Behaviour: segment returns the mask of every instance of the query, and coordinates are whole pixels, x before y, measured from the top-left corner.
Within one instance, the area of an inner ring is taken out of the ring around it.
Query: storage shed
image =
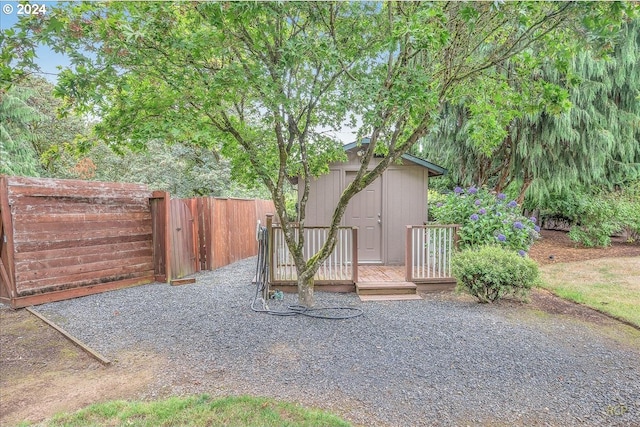
[[[405,263],[406,231],[407,225],[423,225],[427,220],[427,194],[429,177],[444,175],[447,171],[439,166],[406,153],[402,158],[402,163],[389,166],[380,177],[359,193],[350,201],[341,225],[358,227],[358,264],[400,265]],[[353,143],[344,146],[348,158],[347,162],[331,164],[329,173],[311,181],[309,199],[306,210],[306,227],[326,226],[330,223],[333,211],[341,194],[349,183],[353,180],[359,168],[363,145],[369,144],[366,138],[361,144]],[[373,169],[380,160],[374,157],[369,167]]]

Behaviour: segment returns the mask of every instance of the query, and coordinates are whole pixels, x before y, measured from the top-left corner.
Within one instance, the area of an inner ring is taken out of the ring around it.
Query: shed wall
[[[386,249],[386,264],[404,264],[405,260],[406,230],[406,225],[421,225],[427,221],[427,170],[418,166],[408,166],[401,168],[388,169],[384,178],[383,193],[385,197],[383,210],[387,214],[383,217],[384,225],[383,243]]]
[[[393,164],[382,175],[382,259],[384,264],[403,264],[405,260],[405,238],[407,225],[419,225],[427,222],[427,192],[429,171],[425,168],[403,160],[403,164]],[[347,173],[351,171],[357,171],[360,165],[359,157],[352,151],[347,153],[349,161],[331,165],[329,174],[313,179],[310,184],[310,194],[306,212],[306,225],[311,227],[316,226],[326,226],[330,223],[333,211],[339,199],[347,184]],[[376,166],[380,159],[372,159],[371,169]],[[343,218],[342,225],[348,225]]]

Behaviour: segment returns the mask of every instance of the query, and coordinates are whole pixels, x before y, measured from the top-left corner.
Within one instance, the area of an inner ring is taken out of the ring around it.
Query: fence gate
[[[197,233],[196,224],[190,209],[184,201],[179,199],[171,199],[170,204],[170,237],[172,252],[171,261],[171,274],[172,278],[181,278],[198,272],[197,259]]]

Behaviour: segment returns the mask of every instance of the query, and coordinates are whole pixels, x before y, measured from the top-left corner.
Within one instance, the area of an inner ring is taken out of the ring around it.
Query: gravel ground
[[[397,426],[448,425],[640,425],[640,353],[620,345],[582,323],[515,307],[484,305],[462,299],[429,297],[422,301],[377,302],[361,303],[355,294],[316,293],[317,306],[343,305],[363,308],[364,316],[346,320],[327,320],[304,317],[278,317],[252,312],[249,306],[256,288],[249,283],[254,274],[255,259],[248,259],[212,272],[198,274],[196,284],[175,287],[163,284],[147,285],[39,306],[38,310],[105,356],[116,360],[121,351],[142,350],[161,355],[171,362],[158,375],[144,399],[173,394],[209,393],[214,396],[233,394],[264,395],[328,409],[358,425]],[[286,295],[290,303],[295,303],[294,296]]]

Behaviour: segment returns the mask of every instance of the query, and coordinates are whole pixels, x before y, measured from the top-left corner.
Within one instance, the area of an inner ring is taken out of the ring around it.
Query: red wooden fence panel
[[[169,272],[165,272],[159,263],[164,257],[155,257],[156,263],[155,269],[157,280],[168,281],[181,278],[202,270],[212,270],[249,257],[257,255],[256,224],[258,220],[265,221],[266,214],[274,211],[273,201],[267,200],[251,200],[202,197],[189,199],[172,199],[170,205],[168,232],[171,238],[168,246],[171,253],[165,255]],[[154,214],[154,223],[161,223],[160,219],[156,220],[157,216],[162,214],[162,209],[158,207],[158,212]],[[154,232],[156,242],[163,240]],[[163,249],[158,247],[159,252]]]
[[[266,213],[275,211],[273,202],[269,200],[252,200],[215,198],[213,202],[212,217],[212,226],[210,232],[211,245],[213,249],[211,269],[215,269],[246,258],[257,255],[258,245],[256,239],[256,224],[259,219],[264,223]]]
[[[20,307],[154,281],[152,222],[149,201],[152,195],[146,186],[134,184],[93,182],[77,180],[59,180],[5,176],[1,178],[0,199],[3,235],[1,276],[2,280],[0,298],[14,307]]]
[[[150,206],[152,218],[153,236],[153,244],[154,270],[155,280],[161,282],[166,282],[171,275],[171,265],[170,261],[171,257],[170,230],[169,231],[170,223],[170,196],[168,192],[155,191],[150,202]]]

